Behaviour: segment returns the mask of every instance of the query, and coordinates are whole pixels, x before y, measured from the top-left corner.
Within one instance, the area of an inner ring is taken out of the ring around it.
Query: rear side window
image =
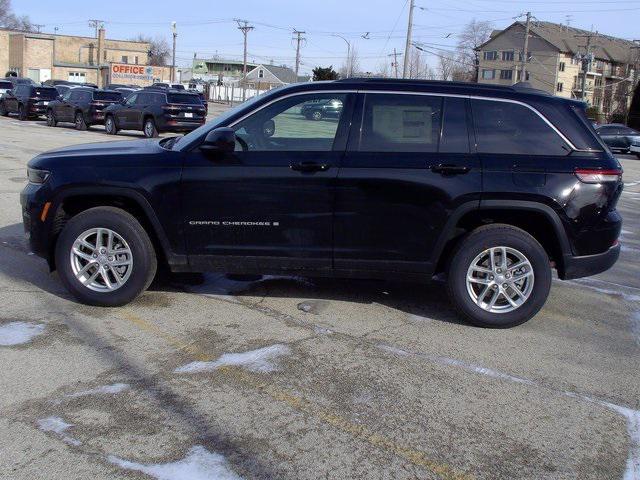
[[[120,100],[121,96],[120,93],[112,92],[94,92],[93,96],[94,100],[116,101]]]
[[[12,89],[12,83],[7,81],[0,81],[0,89]]]
[[[53,99],[57,98],[58,94],[56,89],[54,88],[35,88],[33,94],[38,97],[46,99]]]
[[[466,104],[467,100],[463,98],[447,97],[445,99],[443,121],[442,136],[440,140],[440,145],[439,152],[446,153],[469,153],[469,137],[467,125],[467,111]]]
[[[472,107],[474,123],[476,131],[477,147],[478,153],[499,154],[542,155],[563,156],[567,155],[570,149],[561,137],[536,113],[527,107],[519,104],[499,101],[472,100]]]
[[[196,95],[192,94],[179,94],[171,93],[167,94],[168,102],[178,104],[199,105],[203,104],[202,103],[200,97]]]
[[[443,101],[441,97],[414,95],[367,94],[365,98],[362,127],[359,150],[373,152],[436,152],[438,148],[441,125]]]

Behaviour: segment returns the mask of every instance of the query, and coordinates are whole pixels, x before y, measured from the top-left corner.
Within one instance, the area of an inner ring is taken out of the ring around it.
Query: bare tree
[[[171,53],[171,49],[166,39],[162,37],[157,37],[153,38],[143,34],[138,34],[137,36],[130,39],[131,41],[148,43],[149,45],[148,57],[149,57],[148,61],[149,65],[158,66],[166,66],[169,62],[169,58]]]
[[[409,64],[409,72],[408,78],[417,79],[435,79],[436,76],[434,72],[429,66],[422,52],[414,48],[410,51]]]
[[[393,76],[391,73],[391,67],[390,63],[386,61],[382,61],[378,66],[377,70],[375,74],[376,77],[387,78],[389,78]]]
[[[0,27],[17,30],[28,31],[36,31],[28,16],[18,16],[13,13],[11,5],[11,0],[0,0]]]
[[[359,55],[355,46],[352,46],[350,50],[349,56],[345,64],[341,68],[339,73],[341,78],[349,78],[360,71],[360,64]]]
[[[456,59],[454,54],[446,52],[439,52],[438,63],[438,68],[437,75],[440,80],[449,81],[453,79],[453,75],[456,67]]]
[[[466,25],[463,30],[458,36],[458,42],[457,47],[459,54],[459,59],[461,63],[476,66],[468,68],[466,81],[477,81],[478,77],[479,53],[476,49],[488,40],[493,30],[493,26],[491,22],[485,21],[478,21],[474,19]]]

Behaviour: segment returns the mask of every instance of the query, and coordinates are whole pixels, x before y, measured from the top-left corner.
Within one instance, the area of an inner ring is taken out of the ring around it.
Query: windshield
[[[201,136],[223,124],[230,118],[234,116],[239,112],[245,109],[250,108],[255,104],[263,100],[266,96],[270,95],[284,87],[277,87],[254,97],[229,109],[220,115],[214,118],[214,120],[202,126],[182,137],[173,145],[174,149],[181,149],[189,145]]]
[[[121,100],[121,94],[116,92],[94,92],[93,99],[96,100],[117,101]]]
[[[180,104],[197,105],[201,105],[202,103],[199,96],[192,94],[167,94],[168,102],[171,103]]]

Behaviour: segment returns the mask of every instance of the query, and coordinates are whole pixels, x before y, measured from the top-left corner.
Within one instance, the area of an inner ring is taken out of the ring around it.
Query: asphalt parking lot
[[[30,254],[24,241],[18,195],[24,185],[26,161],[41,151],[72,144],[142,137],[141,131],[109,138],[98,127],[86,132],[45,126],[45,122],[0,117],[0,478],[21,479],[151,478],[204,479],[432,479],[640,479],[640,160],[622,157],[626,187],[618,206],[625,220],[622,257],[613,269],[594,278],[554,283],[547,306],[530,322],[509,330],[483,330],[461,323],[451,311],[442,285],[422,286],[377,282],[279,277],[244,279],[211,273],[204,278],[177,278],[155,285],[135,303],[111,310],[76,304],[42,260]]]

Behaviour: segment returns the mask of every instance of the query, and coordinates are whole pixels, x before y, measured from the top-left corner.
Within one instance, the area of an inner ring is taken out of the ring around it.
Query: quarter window
[[[496,154],[545,155],[559,156],[568,154],[569,148],[563,140],[539,115],[526,106],[514,103],[500,101],[472,100],[473,115],[477,138],[477,149],[479,153]]]
[[[296,96],[284,99],[262,109],[235,125],[234,129],[239,140],[236,146],[236,151],[313,151],[330,152],[333,147],[347,94],[341,93],[333,94],[313,94]]]

